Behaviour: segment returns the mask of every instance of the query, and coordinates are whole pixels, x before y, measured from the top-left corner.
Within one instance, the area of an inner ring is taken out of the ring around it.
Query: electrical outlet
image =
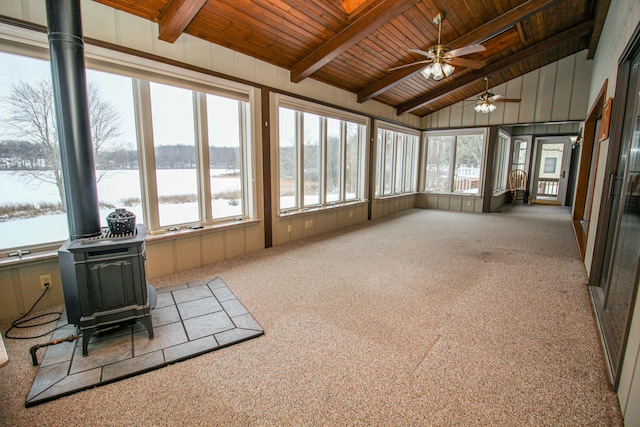
[[[308,220],[310,221],[305,221],[305,227],[306,229],[314,227],[313,226],[313,220]]]
[[[290,224],[288,224],[288,233],[291,233],[292,231],[292,225]]]
[[[49,274],[45,275],[41,275],[40,278],[41,289],[46,289],[46,288],[51,286],[52,282],[51,275]]]

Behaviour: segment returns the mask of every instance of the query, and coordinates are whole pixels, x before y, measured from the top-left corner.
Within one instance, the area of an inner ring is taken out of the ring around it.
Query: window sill
[[[422,192],[421,194],[427,195],[446,196],[468,197],[482,198],[480,197],[483,197],[479,194],[471,194],[459,193],[439,192]]]
[[[147,234],[145,241],[148,242],[152,242],[185,237],[191,237],[212,232],[217,232],[231,229],[240,228],[260,223],[261,219],[246,219],[242,220],[211,225],[205,225],[200,228],[192,229],[185,226],[177,229],[152,231]]]
[[[4,258],[0,260],[0,269],[7,267],[12,267],[17,265],[31,263],[48,261],[53,259],[57,259],[58,256],[57,249],[55,250],[45,251],[13,257]],[[61,242],[60,246],[63,244]]]
[[[167,231],[160,234],[154,234],[148,233],[145,239],[146,242],[152,242],[180,238],[200,235],[212,232],[222,231],[232,229],[245,227],[260,223],[260,219],[246,219],[248,220],[237,221],[230,223],[226,223],[204,226],[198,229],[189,229],[185,227],[174,231]],[[9,268],[22,264],[26,264],[49,261],[58,258],[58,247],[57,249],[28,254],[20,256],[0,259],[0,269]],[[63,243],[63,242],[60,243],[60,247]]]
[[[420,194],[419,192],[409,192],[407,193],[403,193],[388,195],[376,196],[375,195],[374,200],[381,200],[397,198],[415,195]]]
[[[286,212],[280,212],[277,216],[280,218],[285,218],[312,213],[320,212],[325,211],[346,207],[350,207],[354,206],[368,203],[368,200],[358,200],[356,201],[348,202],[332,205],[317,207],[302,208]]]

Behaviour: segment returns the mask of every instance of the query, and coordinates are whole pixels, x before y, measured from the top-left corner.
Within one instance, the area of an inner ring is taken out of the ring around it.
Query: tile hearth
[[[25,402],[25,406],[32,406],[89,388],[102,385],[139,374],[262,335],[264,331],[220,278],[215,278],[157,289],[157,307],[151,311],[155,338],[150,341],[146,329],[139,323],[125,325],[95,334],[89,342],[87,357],[82,356],[81,339],[47,347],[30,391]],[[67,325],[55,331],[51,340],[63,339],[76,333],[75,325]],[[67,324],[64,313],[59,325]]]

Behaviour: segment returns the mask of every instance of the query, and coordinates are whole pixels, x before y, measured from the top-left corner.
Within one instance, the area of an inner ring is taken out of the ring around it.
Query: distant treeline
[[[56,161],[45,154],[46,150],[39,144],[34,144],[26,141],[6,140],[0,142],[0,169],[8,170],[51,169],[51,162]],[[196,167],[196,156],[195,147],[177,144],[155,147],[156,169],[188,169]],[[138,156],[136,150],[128,149],[118,149],[116,150],[103,150],[96,154],[95,159],[96,169],[102,170],[138,169]],[[235,170],[240,168],[240,153],[238,147],[209,147],[210,167],[214,169],[222,169]]]

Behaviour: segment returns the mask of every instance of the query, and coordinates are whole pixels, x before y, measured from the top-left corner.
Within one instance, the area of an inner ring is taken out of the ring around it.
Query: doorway
[[[631,314],[636,296],[640,271],[640,186],[640,140],[637,136],[640,132],[640,41],[637,41],[634,50],[620,66],[616,97],[620,103],[622,111],[620,125],[610,143],[610,162],[608,166],[609,175],[603,197],[602,219],[599,225],[598,255],[592,268],[592,295],[602,330],[609,371],[614,388],[618,385],[629,332]]]
[[[567,191],[568,173],[571,146],[569,137],[563,136],[558,137],[541,137],[535,139],[535,151],[532,186],[532,202],[535,203],[557,205],[564,205]]]

